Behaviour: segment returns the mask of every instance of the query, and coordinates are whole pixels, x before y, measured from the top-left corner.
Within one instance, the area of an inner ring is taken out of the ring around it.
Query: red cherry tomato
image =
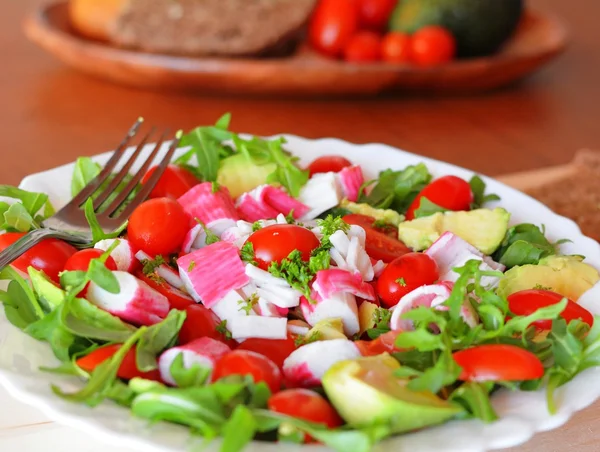
[[[318,239],[310,230],[295,225],[286,224],[282,225],[274,225],[263,228],[255,232],[248,238],[248,242],[252,243],[255,254],[255,259],[262,269],[267,270],[271,262],[280,262],[287,257],[293,250],[299,250],[304,261],[308,261],[310,257],[310,253],[321,244]]]
[[[376,221],[374,217],[369,216],[360,214],[349,214],[342,217],[347,224],[361,226],[365,231],[369,230],[373,230],[384,234],[389,237],[397,240],[398,234],[398,228],[390,224],[380,225],[376,225]]]
[[[320,0],[311,18],[308,31],[310,44],[322,54],[333,57],[337,57],[341,55],[343,50],[358,28],[358,7],[354,0]]]
[[[399,32],[390,32],[383,37],[381,44],[381,49],[382,59],[387,62],[394,63],[408,63],[412,61],[412,42],[411,37],[407,34]]]
[[[159,198],[146,201],[135,209],[129,220],[128,229],[128,235],[135,249],[142,250],[151,256],[162,255],[168,255],[179,250],[187,234],[190,221],[182,206],[175,200],[168,198]]]
[[[91,260],[100,258],[104,254],[103,250],[91,248],[79,251],[72,255],[65,264],[64,270],[69,271],[88,271]],[[105,267],[112,271],[116,271],[117,267],[116,263],[112,257],[109,255],[105,262]]]
[[[336,172],[336,173],[340,171],[346,167],[352,166],[352,163],[347,159],[343,157],[334,155],[320,157],[311,162],[308,168],[311,177],[315,174],[319,173]]]
[[[413,61],[417,64],[423,66],[438,66],[449,62],[456,56],[456,41],[452,33],[440,26],[425,26],[412,35],[412,47],[411,52]]]
[[[410,253],[402,256],[391,262],[384,270],[377,281],[377,292],[382,301],[383,305],[388,308],[395,306],[404,295],[421,286],[425,285],[432,284],[439,279],[439,272],[437,264],[432,258],[425,254],[421,253]]]
[[[397,337],[401,332],[399,331],[391,331],[381,335],[377,339],[369,341],[364,340],[354,341],[363,356],[374,356],[386,353],[391,353],[400,351],[400,349],[395,346],[395,341]]]
[[[470,186],[468,182],[456,176],[443,176],[427,185],[417,196],[408,208],[405,219],[410,220],[414,219],[414,213],[419,207],[423,196],[433,203],[438,205],[446,209],[454,211],[469,210],[470,205],[473,201],[473,194]]]
[[[288,338],[281,340],[254,338],[247,339],[238,346],[236,350],[246,350],[255,352],[264,355],[276,364],[281,370],[284,361],[296,348],[296,347],[293,337],[288,336]]]
[[[178,289],[163,281],[161,282],[151,278],[146,275],[141,270],[135,271],[135,276],[143,281],[157,291],[167,297],[170,305],[170,309],[184,310],[189,306],[197,304],[194,300],[185,293]]]
[[[313,391],[305,389],[287,389],[272,396],[268,401],[268,407],[271,411],[325,426],[329,428],[335,428],[343,425],[343,421],[331,404],[319,394]],[[312,442],[310,438],[305,435],[305,442]]]
[[[127,353],[121,365],[118,370],[117,377],[128,380],[138,377],[155,381],[161,381],[160,373],[157,369],[149,372],[142,372],[138,369],[136,361],[136,352],[135,348],[131,348]],[[115,344],[102,347],[95,350],[83,357],[77,359],[76,364],[84,370],[91,373],[97,367],[105,361],[113,357],[119,350],[123,344]]]
[[[358,0],[359,12],[359,22],[362,27],[379,31],[385,29],[388,23],[391,15],[399,0]]]
[[[209,337],[227,344],[231,345],[232,341],[227,339],[225,335],[217,330],[217,326],[221,323],[220,319],[210,310],[200,304],[193,304],[185,307],[186,317],[179,333],[179,340],[180,344],[186,344],[202,337]]]
[[[381,39],[376,33],[369,31],[360,31],[351,37],[344,50],[344,59],[349,62],[361,63],[377,61],[381,59]]]
[[[533,313],[539,309],[545,307],[559,303],[564,297],[557,293],[546,290],[531,289],[517,292],[508,296],[509,308],[512,313],[519,316],[526,316]],[[578,319],[593,327],[594,318],[592,314],[586,309],[569,299],[565,310],[559,315],[569,323],[572,320]],[[538,330],[550,330],[552,327],[552,320],[539,320],[532,323]]]
[[[477,382],[492,381],[520,381],[541,378],[544,374],[543,364],[533,353],[513,345],[499,344],[491,344],[487,345],[481,345],[458,351],[453,354],[454,359],[462,369],[459,379],[463,381],[473,381]]]
[[[380,232],[373,230],[367,230],[366,233],[365,249],[370,257],[376,260],[381,260],[386,263],[388,263],[399,257],[411,252],[411,250],[404,243],[397,239],[388,236]]]
[[[64,269],[65,264],[69,258],[77,252],[76,248],[60,240],[54,239],[46,239],[29,250],[21,256],[11,263],[11,267],[26,273],[29,266],[45,273],[51,279],[56,282],[60,282],[58,274]],[[25,235],[25,233],[15,233],[0,234],[0,251],[2,251]]]
[[[149,198],[160,198],[165,197],[177,199],[199,183],[198,179],[189,171],[177,165],[172,164],[167,166],[164,172],[150,194]],[[149,169],[142,180],[142,184],[145,184],[158,167],[156,166]]]
[[[254,382],[265,382],[271,390],[272,394],[278,392],[281,386],[282,378],[281,372],[275,363],[268,358],[258,353],[245,350],[234,350],[226,355],[218,361],[214,369],[212,380],[216,381],[224,377],[232,375],[249,375],[253,377]]]

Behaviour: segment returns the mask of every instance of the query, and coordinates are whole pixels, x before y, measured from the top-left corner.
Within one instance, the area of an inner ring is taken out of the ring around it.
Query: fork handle
[[[80,248],[84,248],[90,246],[90,242],[86,238],[56,230],[43,228],[31,231],[1,252],[0,253],[0,270],[11,263],[37,244],[46,239],[55,238],[64,240]]]

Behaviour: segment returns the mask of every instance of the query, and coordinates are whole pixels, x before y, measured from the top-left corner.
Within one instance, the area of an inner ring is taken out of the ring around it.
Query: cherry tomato
[[[334,155],[320,157],[311,162],[308,168],[311,177],[315,174],[319,173],[336,172],[336,173],[340,171],[346,167],[352,166],[352,163],[347,159],[343,157]]]
[[[345,222],[351,225],[355,225],[360,226],[366,231],[370,229],[371,230],[382,233],[391,238],[397,239],[398,235],[398,229],[391,224],[377,225],[375,218],[370,216],[359,214],[349,214],[342,217]]]
[[[452,33],[440,26],[425,26],[412,35],[412,47],[411,52],[413,61],[417,64],[423,66],[436,66],[447,63],[455,57],[456,53],[456,41]]]
[[[236,350],[249,350],[264,355],[276,364],[281,370],[284,361],[296,348],[294,340],[290,335],[288,338],[281,340],[254,338],[247,339],[238,346]]]
[[[381,59],[381,39],[376,33],[369,31],[360,31],[351,37],[344,50],[344,59],[349,62],[361,63],[366,62],[373,62]]]
[[[131,348],[127,353],[117,372],[117,377],[129,380],[138,377],[155,381],[161,381],[160,373],[157,369],[147,372],[142,372],[138,369],[136,361],[136,352],[135,348]],[[95,350],[83,357],[77,359],[76,364],[84,370],[91,373],[97,367],[105,361],[114,356],[122,346],[122,344],[115,344],[102,347]]]
[[[337,57],[341,55],[343,50],[358,28],[358,8],[356,2],[352,0],[320,0],[311,18],[308,31],[310,44],[322,54],[333,57]]]
[[[384,353],[391,353],[400,351],[400,349],[395,346],[395,341],[397,337],[401,332],[399,331],[390,331],[383,334],[374,340],[366,341],[364,340],[354,341],[363,356],[375,356]]]
[[[151,256],[162,255],[168,255],[179,250],[187,234],[190,221],[182,206],[175,200],[168,198],[157,198],[146,201],[135,209],[129,220],[128,229],[128,235],[135,249],[142,250]]]
[[[135,272],[135,276],[143,281],[157,291],[167,297],[171,309],[184,310],[189,306],[197,304],[190,296],[178,289],[163,281],[157,281],[144,274],[143,271],[140,270]]]
[[[473,201],[473,194],[469,183],[458,177],[449,175],[441,177],[428,184],[417,196],[408,208],[405,219],[410,220],[414,219],[414,213],[419,207],[423,196],[433,203],[438,205],[446,209],[454,211],[469,210],[470,205]]]
[[[421,286],[425,285],[432,284],[439,279],[439,272],[437,264],[432,258],[425,254],[421,253],[408,253],[392,261],[384,270],[377,281],[377,292],[382,301],[383,305],[388,308],[395,306],[404,295]]]
[[[365,249],[370,257],[376,260],[381,260],[386,263],[388,263],[399,257],[411,252],[411,249],[398,239],[392,238],[380,232],[373,230],[367,230],[366,232]]]
[[[278,392],[281,386],[282,378],[281,372],[275,363],[268,358],[256,352],[244,350],[234,350],[226,355],[218,361],[214,369],[212,380],[216,381],[224,377],[232,375],[249,375],[253,377],[254,382],[265,382],[271,390],[272,394]]]
[[[453,354],[454,359],[462,369],[459,379],[465,381],[483,382],[488,381],[520,381],[541,378],[544,374],[543,364],[533,353],[513,345],[499,344],[490,344],[488,345],[481,345],[458,351]]]
[[[531,289],[517,292],[508,296],[509,308],[512,313],[519,316],[526,316],[533,313],[539,309],[545,307],[559,303],[564,297],[557,293],[546,290]],[[569,323],[572,320],[579,319],[593,327],[594,318],[592,314],[586,309],[569,299],[565,310],[559,315]],[[552,327],[552,320],[539,320],[532,323],[538,330],[550,330]]]
[[[270,397],[268,401],[268,407],[271,411],[325,426],[329,428],[335,428],[343,425],[343,421],[331,404],[319,394],[313,391],[306,389],[286,389]],[[305,435],[305,442],[313,442],[310,438]]]
[[[299,250],[304,261],[308,261],[310,257],[310,253],[320,245],[318,238],[309,230],[299,226],[288,224],[274,225],[263,228],[253,233],[247,240],[253,245],[255,255],[255,259],[261,269],[267,270],[271,262],[280,262],[287,257],[293,250]]]
[[[412,61],[412,42],[411,37],[407,34],[399,32],[390,32],[385,35],[381,43],[381,48],[382,60],[393,63],[408,63]]]
[[[202,305],[193,303],[185,308],[186,313],[186,317],[179,333],[179,340],[180,344],[185,344],[197,339],[204,337],[209,337],[227,344],[231,345],[232,341],[227,339],[225,335],[216,330],[221,321],[213,312]]]
[[[190,172],[178,165],[171,164],[167,166],[164,172],[150,194],[149,198],[159,198],[166,197],[176,199],[180,197],[192,188],[199,183],[198,179]],[[142,184],[145,184],[158,167],[156,166],[149,169],[142,180]]]
[[[77,252],[76,248],[58,239],[46,239],[29,250],[21,256],[12,262],[11,266],[16,269],[27,274],[27,269],[31,266],[37,270],[42,271],[53,281],[59,282],[59,278],[58,274],[64,269],[65,264],[69,258]],[[25,235],[25,233],[18,233],[6,233],[0,234],[0,251],[2,251]]]
[[[359,12],[359,22],[362,27],[379,31],[384,29],[388,24],[390,17],[398,2],[398,0],[358,0]]]
[[[64,270],[69,271],[88,271],[91,260],[100,258],[104,254],[103,250],[91,248],[79,251],[72,255],[65,264]],[[116,263],[112,257],[109,255],[105,262],[105,267],[112,271],[116,271],[117,267]]]

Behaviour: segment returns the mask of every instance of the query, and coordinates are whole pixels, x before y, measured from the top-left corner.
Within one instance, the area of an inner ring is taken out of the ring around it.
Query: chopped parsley
[[[297,250],[292,251],[281,263],[272,262],[267,270],[273,275],[287,281],[290,286],[300,292],[310,301],[312,301],[310,284],[314,277],[318,271],[328,269],[330,265],[330,256],[327,250],[316,249],[317,254],[310,257],[308,262],[303,260],[301,252]]]
[[[262,225],[260,220],[255,222],[252,225],[252,232],[255,232],[261,229],[262,229]]]
[[[536,284],[534,287],[534,289],[539,290],[552,291],[553,289],[553,288],[548,286],[544,286],[540,284]]]
[[[285,218],[287,223],[290,224],[295,224],[296,222],[295,218],[294,217],[294,209],[292,209],[286,216]]]
[[[389,226],[389,225],[386,221],[379,219],[380,220],[375,220],[373,223],[373,227],[376,228],[385,228]]]
[[[372,318],[372,322],[374,325],[374,327],[366,331],[370,339],[376,339],[381,335],[391,331],[390,326],[390,322],[392,313],[388,309],[377,307],[373,313]]]
[[[321,339],[322,335],[320,331],[313,331],[313,332],[304,336],[298,336],[295,340],[295,346],[298,347],[314,342],[315,342]]]
[[[167,263],[162,255],[157,255],[154,260],[148,259],[142,260],[143,269],[142,270],[145,275],[149,276],[154,273],[159,266]]]
[[[192,271],[196,266],[196,262],[193,260],[192,260],[189,265],[187,271],[188,273]]]
[[[230,331],[227,328],[227,320],[222,320],[215,328],[216,332],[217,332],[225,336],[225,338],[229,340],[232,339],[232,335]]]
[[[239,307],[238,311],[243,311],[247,314],[245,315],[250,315],[250,314],[254,307],[258,302],[259,298],[257,294],[253,293],[247,300],[239,300],[238,303]]]
[[[317,225],[320,227],[322,236],[320,249],[324,249],[328,250],[332,248],[330,240],[331,235],[332,235],[339,230],[342,230],[345,234],[350,230],[350,225],[343,221],[342,217],[335,217],[332,215],[328,215],[325,219],[317,220]]]
[[[210,245],[216,243],[220,241],[220,238],[209,229],[207,227],[201,220],[196,217],[195,220],[197,223],[201,225],[204,231],[206,236],[205,243],[206,245]]]
[[[397,279],[394,281],[401,286],[404,287],[407,285],[407,284],[404,277],[401,277]]]
[[[240,255],[243,262],[251,264],[255,266],[259,266],[255,259],[255,254],[252,242],[247,241],[243,246],[240,251]]]

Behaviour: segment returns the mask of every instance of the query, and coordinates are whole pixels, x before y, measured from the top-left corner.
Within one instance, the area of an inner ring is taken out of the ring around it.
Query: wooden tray
[[[368,95],[404,91],[439,93],[474,93],[500,87],[525,77],[561,53],[566,48],[567,32],[561,22],[545,13],[529,11],[525,16],[515,36],[500,53],[492,57],[458,61],[436,69],[421,69],[408,66],[379,63],[359,65],[325,59],[307,49],[302,49],[292,57],[270,60],[180,57],[136,52],[90,41],[75,34],[69,26],[66,1],[42,6],[28,17],[25,23],[25,32],[30,39],[71,67],[101,78],[135,87],[193,92],[304,96],[311,95]]]

